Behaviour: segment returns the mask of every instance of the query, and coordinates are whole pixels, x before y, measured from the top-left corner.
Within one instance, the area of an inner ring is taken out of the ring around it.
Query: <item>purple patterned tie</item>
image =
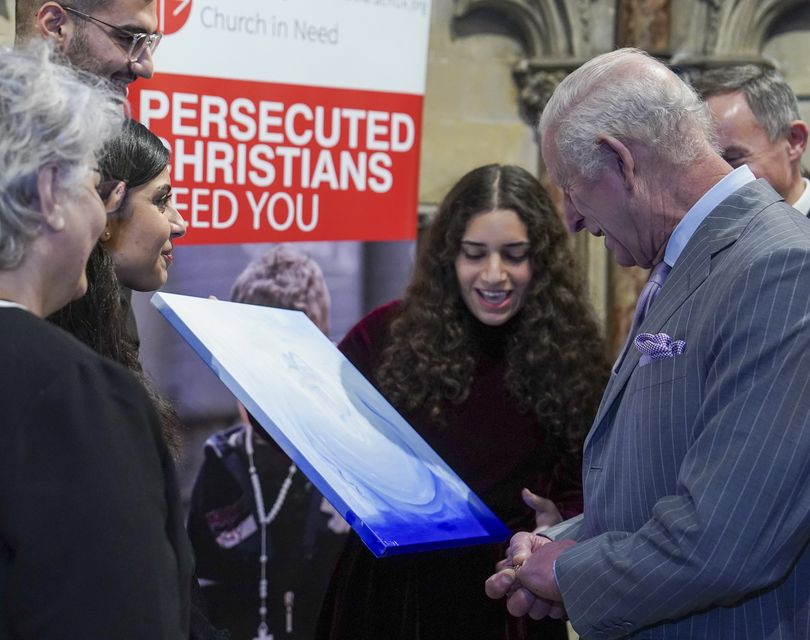
[[[613,372],[616,373],[628,350],[653,301],[661,289],[671,269],[671,267],[662,260],[653,268],[648,279],[639,296],[635,310],[632,323],[626,340],[620,353],[613,367]]]

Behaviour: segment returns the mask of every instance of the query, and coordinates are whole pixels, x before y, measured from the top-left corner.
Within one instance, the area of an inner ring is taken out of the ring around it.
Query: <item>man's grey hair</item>
[[[607,156],[597,141],[600,135],[610,135],[625,142],[636,141],[655,151],[660,157],[676,165],[686,164],[694,160],[707,146],[714,149],[714,128],[707,108],[693,90],[662,64],[639,49],[621,49],[591,59],[564,79],[554,92],[541,117],[539,128],[541,137],[551,135],[562,166],[589,178],[598,174]]]
[[[15,35],[18,43],[33,35],[33,29],[35,22],[35,18],[40,8],[49,0],[16,0],[15,15]],[[69,6],[85,13],[91,13],[98,8],[108,4],[113,0],[71,0]],[[81,24],[77,22],[77,28],[84,28]]]
[[[21,263],[28,243],[39,233],[42,217],[37,194],[38,173],[43,167],[54,166],[58,170],[57,197],[70,198],[78,187],[77,181],[86,176],[87,166],[106,140],[120,130],[123,120],[123,105],[120,96],[108,88],[106,83],[93,76],[56,63],[51,58],[52,50],[47,41],[36,39],[15,50],[0,49],[0,269],[13,269]]]
[[[798,101],[794,92],[782,76],[775,70],[751,64],[720,67],[705,71],[693,79],[693,86],[704,100],[712,96],[738,92],[742,92],[757,122],[766,133],[771,143],[787,134],[792,122],[800,119]]]

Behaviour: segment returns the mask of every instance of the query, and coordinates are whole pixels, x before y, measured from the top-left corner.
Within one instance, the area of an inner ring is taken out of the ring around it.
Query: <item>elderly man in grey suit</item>
[[[711,118],[693,91],[661,64],[637,50],[619,50],[591,60],[563,81],[553,95],[540,122],[543,156],[551,179],[563,188],[568,227],[603,236],[618,263],[654,269],[641,296],[630,337],[615,367],[584,448],[583,471],[584,515],[537,535],[516,534],[501,569],[485,585],[490,597],[508,596],[507,606],[514,615],[560,615],[564,609],[582,638],[731,639],[810,639],[810,273],[810,222],[744,166],[733,170],[714,149]]]

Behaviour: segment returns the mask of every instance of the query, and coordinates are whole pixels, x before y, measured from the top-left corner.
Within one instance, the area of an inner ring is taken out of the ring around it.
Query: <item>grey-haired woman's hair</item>
[[[653,59],[642,51],[635,49],[621,49],[597,57],[587,62],[563,80],[554,92],[541,117],[539,128],[541,137],[550,135],[560,162],[569,170],[576,168],[579,174],[591,178],[598,173],[605,159],[601,145],[597,141],[600,135],[606,134],[628,141],[638,141],[658,152],[659,156],[676,165],[690,163],[707,145],[714,146],[714,128],[707,108],[692,89],[661,64],[642,64]],[[637,65],[627,64],[635,60]]]
[[[266,253],[250,262],[234,283],[231,293],[231,300],[237,302],[303,311],[325,333],[328,329],[330,298],[321,268],[313,259],[298,251],[287,244],[280,244],[273,247]]]
[[[37,176],[42,167],[53,166],[57,168],[61,197],[67,197],[87,169],[86,165],[100,149],[104,141],[120,129],[123,118],[122,98],[108,88],[104,81],[53,61],[51,47],[43,39],[36,39],[15,50],[0,49],[0,269],[13,269],[21,264],[28,242],[38,234],[42,218],[37,196]]]

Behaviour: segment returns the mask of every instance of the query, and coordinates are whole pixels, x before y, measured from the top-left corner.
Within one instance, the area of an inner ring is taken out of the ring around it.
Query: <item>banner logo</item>
[[[158,0],[157,6],[158,16],[158,28],[164,35],[168,35],[176,33],[185,25],[191,12],[192,0]]]

